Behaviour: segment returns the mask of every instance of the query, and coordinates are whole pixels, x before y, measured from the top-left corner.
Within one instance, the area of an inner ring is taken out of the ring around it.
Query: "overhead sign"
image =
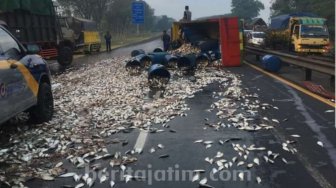
[[[132,23],[135,24],[142,24],[144,23],[145,11],[145,7],[144,2],[138,1],[132,3]]]

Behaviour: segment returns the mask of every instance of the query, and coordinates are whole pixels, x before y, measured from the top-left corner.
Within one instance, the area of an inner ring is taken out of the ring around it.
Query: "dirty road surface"
[[[160,41],[156,40],[143,44],[119,49],[114,51],[76,59],[73,67],[60,71],[55,63],[51,65],[54,73],[53,86],[56,112],[52,121],[41,125],[29,125],[23,114],[2,127],[1,134],[6,135],[2,140],[0,151],[0,174],[1,188],[8,185],[46,188],[57,187],[116,187],[120,188],[139,187],[179,187],[183,188],[202,187],[266,187],[286,187],[290,188],[305,187],[336,187],[336,133],[334,107],[324,103],[281,82],[267,76],[244,64],[240,67],[220,69],[210,67],[197,71],[193,76],[182,76],[178,70],[171,70],[172,78],[165,90],[151,91],[147,85],[147,71],[138,76],[131,76],[125,71],[124,63],[133,49],[144,49],[148,52],[160,45]]]

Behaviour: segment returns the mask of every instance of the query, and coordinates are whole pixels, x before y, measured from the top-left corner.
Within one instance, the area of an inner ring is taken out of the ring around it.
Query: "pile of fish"
[[[27,125],[25,121],[20,122],[17,132],[12,135],[8,143],[0,149],[0,182],[17,187],[23,187],[23,183],[33,178],[37,178],[45,180],[53,180],[67,171],[63,166],[63,161],[69,161],[76,168],[81,168],[92,163],[92,161],[109,160],[115,165],[126,165],[129,161],[136,162],[134,154],[140,151],[132,151],[123,157],[116,151],[107,151],[106,146],[111,142],[106,140],[110,136],[120,132],[127,133],[135,129],[149,129],[150,125],[166,123],[178,116],[183,116],[189,108],[185,102],[185,98],[191,98],[204,87],[213,82],[226,82],[230,73],[221,70],[205,71],[200,71],[195,74],[195,81],[185,77],[174,78],[167,87],[163,98],[148,99],[149,88],[146,74],[131,77],[122,65],[128,57],[119,57],[101,61],[76,70],[70,70],[61,75],[57,76],[53,79],[53,91],[55,103],[55,113],[53,118],[50,122],[38,125],[26,130],[19,129]],[[100,170],[105,170],[99,165],[90,167]],[[91,185],[90,181],[86,177],[86,184]],[[177,74],[173,70],[172,74]]]
[[[194,46],[189,43],[184,43],[181,47],[175,50],[170,51],[171,54],[176,55],[181,55],[181,56],[193,53],[196,54],[200,54],[201,52],[201,50],[195,46]]]

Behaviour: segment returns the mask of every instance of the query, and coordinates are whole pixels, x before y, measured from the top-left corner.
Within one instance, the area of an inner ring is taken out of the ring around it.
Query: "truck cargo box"
[[[310,13],[292,13],[294,14],[289,14],[281,15],[271,18],[271,20],[270,29],[277,30],[283,30],[288,29],[289,23],[290,18],[293,17],[318,17],[314,14]]]
[[[39,54],[46,59],[57,59],[60,64],[67,65],[72,62],[72,52],[73,46],[72,41],[64,40],[58,17],[52,0],[0,0],[0,20],[4,21],[10,32],[24,45],[38,45],[40,49]]]
[[[242,45],[243,42],[242,37],[242,31],[239,27],[239,21],[237,17],[219,17],[217,18],[213,18],[201,20],[197,20],[190,22],[174,22],[172,30],[172,40],[176,41],[181,39],[181,30],[185,39],[192,44],[198,46],[202,51],[206,51],[210,50],[214,51],[218,51],[221,53],[222,63],[223,66],[228,67],[240,66]]]

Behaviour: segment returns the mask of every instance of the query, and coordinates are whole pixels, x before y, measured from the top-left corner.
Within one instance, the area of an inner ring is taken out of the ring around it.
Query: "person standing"
[[[162,38],[164,50],[165,52],[168,51],[170,45],[170,41],[171,39],[169,35],[168,35],[166,30],[164,30],[163,33]]]
[[[111,35],[109,31],[107,31],[104,37],[105,39],[106,45],[106,49],[107,53],[109,51],[111,51]]]
[[[185,6],[185,9],[183,19],[185,21],[189,21],[187,22],[191,21],[192,14],[190,10],[189,11],[189,6]]]

